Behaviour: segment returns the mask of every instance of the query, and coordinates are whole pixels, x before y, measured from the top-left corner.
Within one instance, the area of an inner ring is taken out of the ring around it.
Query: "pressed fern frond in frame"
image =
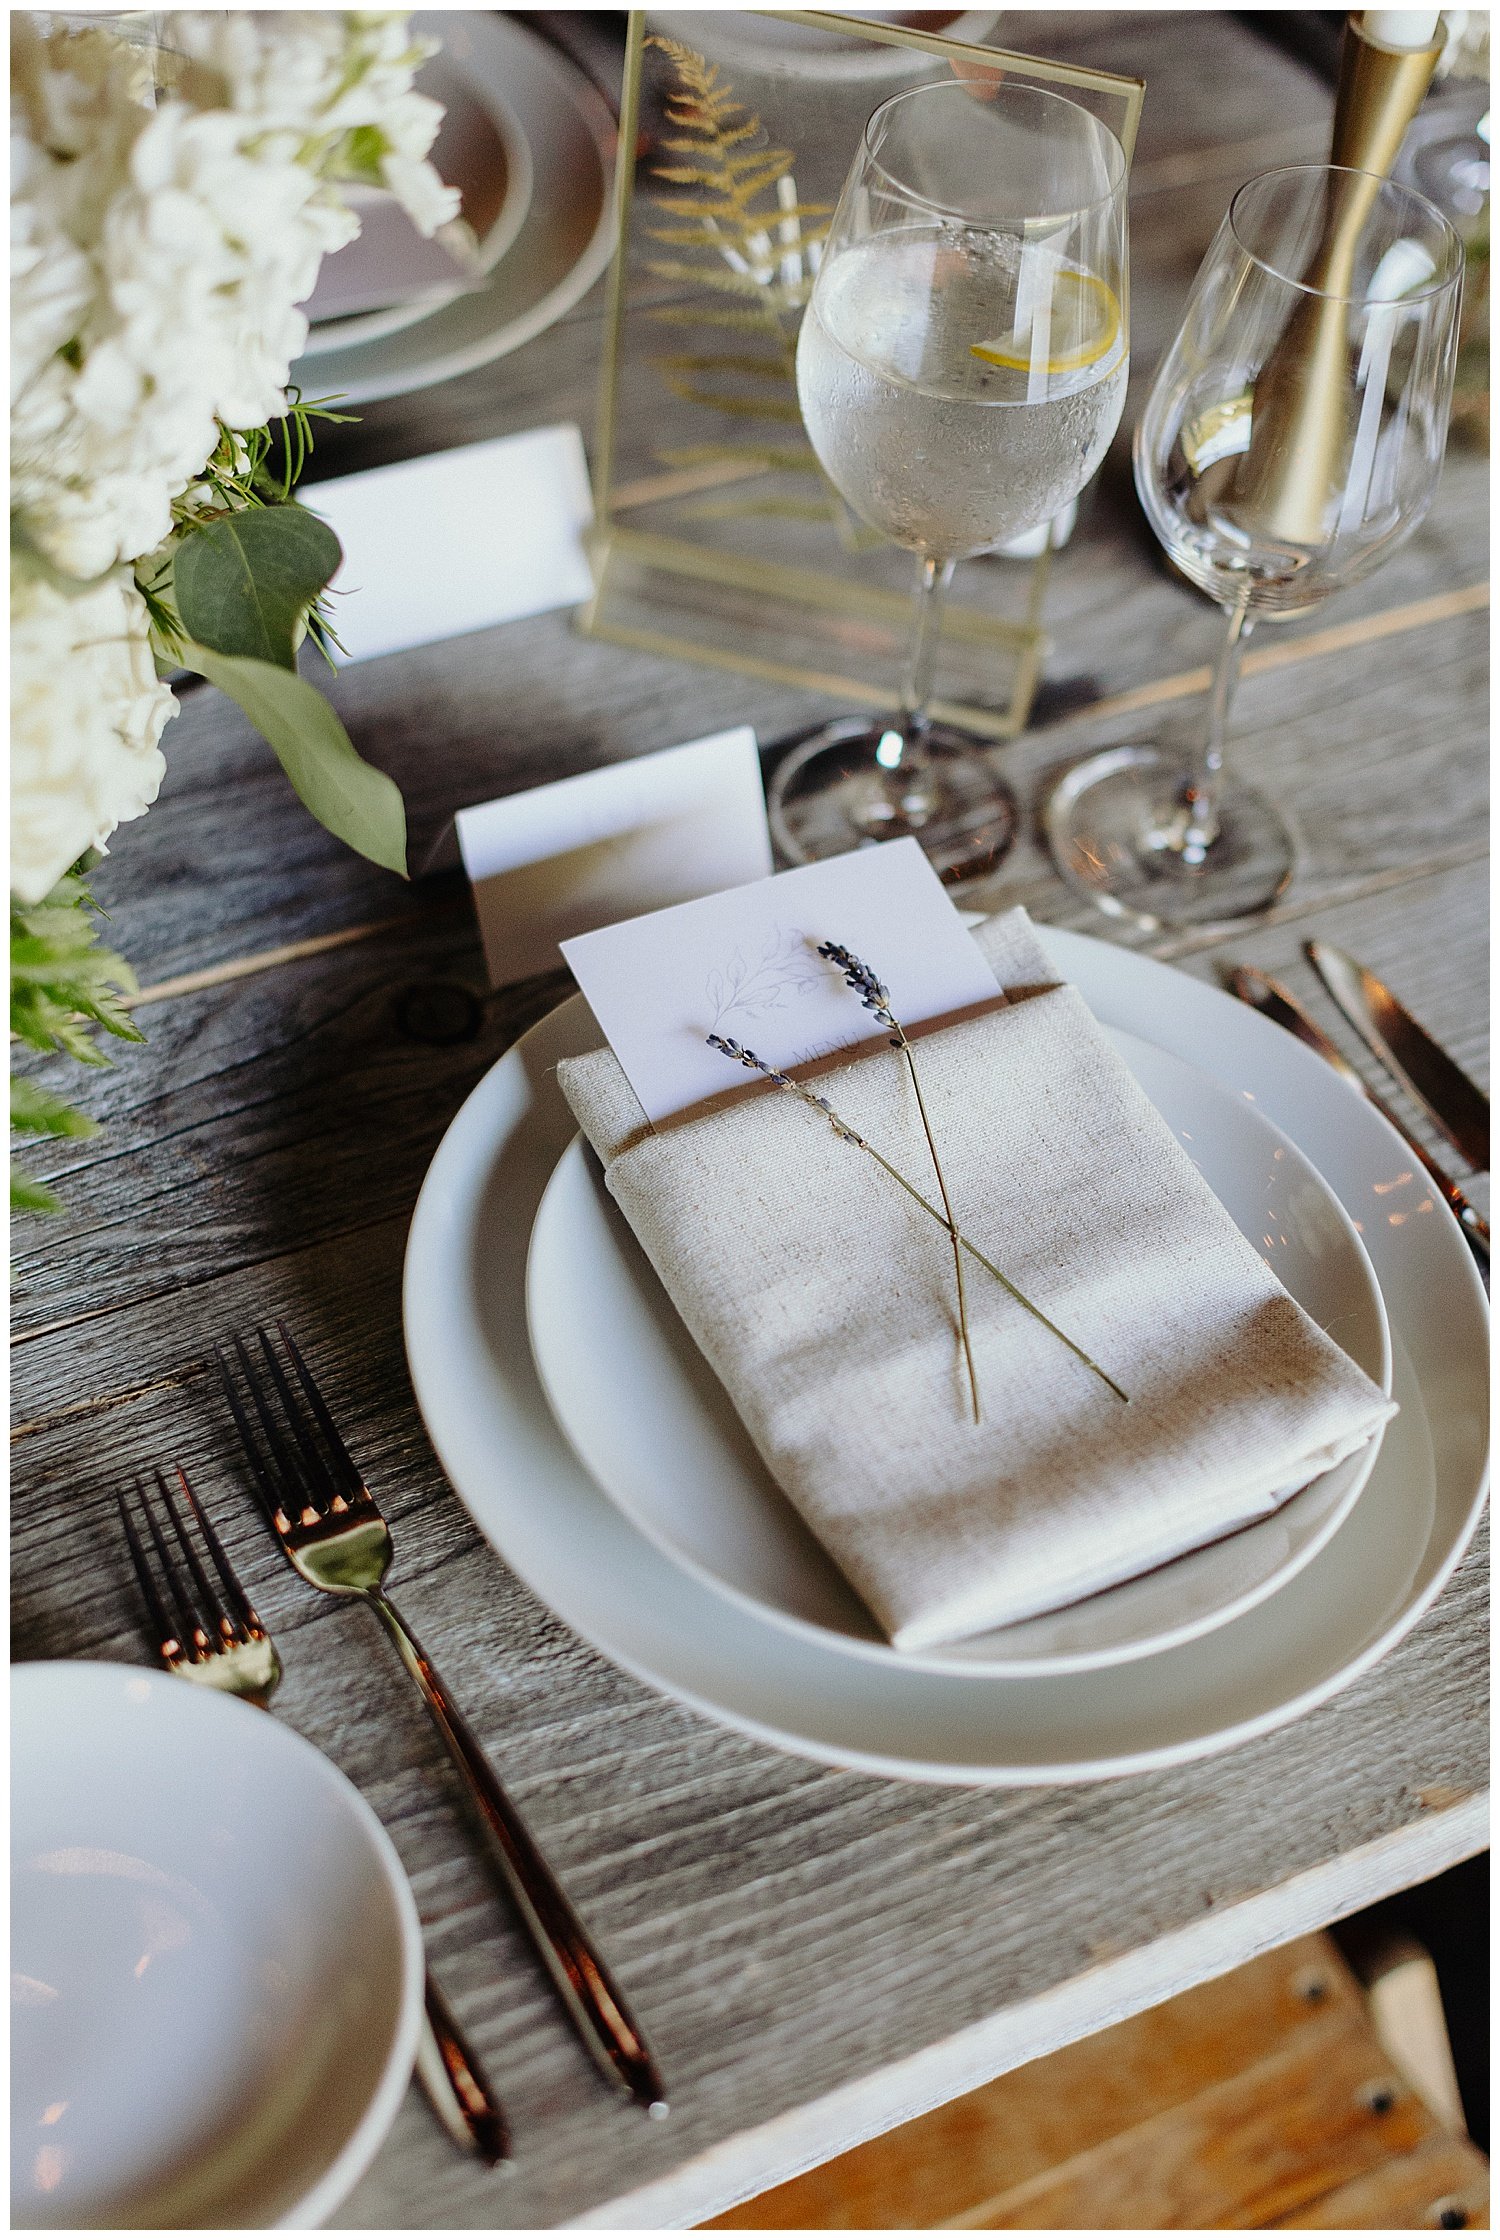
[[[643,227],[647,238],[676,253],[646,258],[646,268],[655,279],[704,291],[713,301],[651,307],[645,315],[674,326],[713,326],[747,338],[759,334],[771,347],[765,355],[731,348],[662,354],[651,361],[673,396],[738,420],[802,425],[795,393],[795,326],[807,301],[833,206],[802,202],[795,189],[793,151],[771,145],[761,119],[737,99],[718,68],[681,41],[654,34],[645,43],[662,51],[672,64],[676,80],[666,94],[668,132],[654,176],[672,187],[697,190],[650,197],[656,221]],[[748,476],[786,471],[817,475],[825,494],[820,504],[760,495],[715,500],[712,517],[773,514],[830,519],[846,542],[850,525],[843,503],[824,479],[809,446],[722,443],[693,446],[696,461],[743,462]]]

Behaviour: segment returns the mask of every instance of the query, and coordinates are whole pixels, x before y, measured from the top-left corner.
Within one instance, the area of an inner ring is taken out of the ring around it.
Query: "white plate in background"
[[[478,84],[465,70],[453,68],[440,51],[417,73],[418,90],[442,103],[445,113],[430,159],[446,183],[460,189],[461,216],[475,238],[473,269],[458,267],[439,244],[426,242],[391,193],[355,184],[343,191],[363,221],[356,239],[324,259],[312,295],[303,306],[311,323],[303,356],[374,340],[425,317],[449,299],[482,283],[517,237],[530,207],[534,181],[530,147],[512,110],[493,83]],[[421,293],[410,293],[413,275],[430,267],[433,277]],[[393,266],[401,279],[398,300],[382,294]]]
[[[332,347],[295,362],[289,379],[311,397],[334,396],[353,404],[409,392],[480,367],[542,333],[575,305],[607,267],[614,247],[612,192],[616,124],[599,93],[567,58],[520,23],[488,10],[428,12],[419,27],[442,41],[445,67],[460,74],[492,111],[510,115],[527,151],[531,172],[531,194],[520,229],[479,287],[466,290],[392,332]]]

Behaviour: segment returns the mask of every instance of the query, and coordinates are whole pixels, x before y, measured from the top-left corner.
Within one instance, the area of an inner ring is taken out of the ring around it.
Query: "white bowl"
[[[21,2228],[310,2227],[329,2215],[373,2158],[407,2089],[421,2023],[424,1962],[416,1907],[392,1843],[356,1789],[307,1742],[264,1711],[183,1680],[111,1663],[20,1664],[12,1672],[12,2222]]]

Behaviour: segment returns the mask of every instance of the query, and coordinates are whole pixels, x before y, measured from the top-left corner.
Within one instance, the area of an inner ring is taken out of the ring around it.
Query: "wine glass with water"
[[[1463,256],[1455,230],[1426,198],[1372,174],[1319,164],[1269,172],[1240,188],[1202,264],[1178,331],[1155,378],[1135,435],[1135,481],[1149,521],[1181,573],[1218,603],[1226,617],[1204,730],[1192,753],[1134,744],[1110,747],[1069,771],[1044,807],[1043,820],[1058,869],[1105,912],[1146,928],[1229,923],[1267,910],[1291,882],[1296,853],[1290,828],[1273,802],[1225,768],[1225,732],[1244,645],[1254,625],[1304,615],[1378,568],[1425,516],[1441,469],[1452,391]]]
[[[890,837],[914,833],[950,881],[989,870],[1014,836],[1016,809],[981,740],[932,718],[928,709],[945,592],[956,562],[1051,521],[1097,469],[1121,416],[1128,368],[1125,158],[1116,137],[1081,106],[1035,86],[1006,81],[979,87],[953,82],[915,86],[885,102],[870,119],[838,206],[799,338],[796,379],[806,430],[825,473],[855,514],[917,555],[916,609],[900,708],[883,719],[844,718],[805,741],[783,761],[771,785],[771,827],[786,855],[803,862]]]

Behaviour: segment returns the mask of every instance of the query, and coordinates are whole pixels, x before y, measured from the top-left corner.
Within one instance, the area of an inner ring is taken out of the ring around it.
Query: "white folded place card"
[[[623,916],[661,908],[768,875],[772,859],[755,733],[745,726],[581,774],[457,812],[459,848],[473,889],[490,979],[496,987],[559,966],[560,944]]]
[[[301,501],[333,527],[345,556],[334,580],[333,623],[349,660],[370,658],[581,602],[593,592],[585,541],[594,513],[582,438],[576,426],[559,424],[312,484]]]
[[[756,1079],[707,1042],[710,1033],[739,1043],[781,1071],[888,1037],[818,947],[831,941],[850,950],[887,986],[895,1014],[909,1030],[1003,1001],[996,978],[915,838],[865,848],[564,941],[563,952],[646,1115],[657,1122],[731,1091],[756,1087]]]

